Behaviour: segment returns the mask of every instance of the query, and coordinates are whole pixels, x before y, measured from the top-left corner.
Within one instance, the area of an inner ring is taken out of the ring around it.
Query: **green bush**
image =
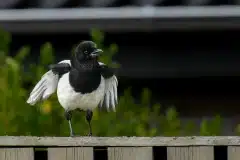
[[[43,44],[40,49],[40,55],[39,62],[35,63],[29,65],[29,71],[24,71],[24,61],[30,52],[30,46],[23,46],[16,54],[16,56],[12,57],[8,56],[8,50],[11,39],[11,35],[1,30],[0,35],[0,76],[0,135],[24,135],[47,136],[69,136],[69,131],[68,124],[63,115],[64,111],[57,101],[56,93],[47,100],[34,106],[27,105],[26,101],[31,90],[36,83],[46,71],[46,66],[55,62],[53,46],[49,43]],[[151,91],[145,87],[141,92],[141,103],[135,103],[131,93],[131,88],[127,88],[122,96],[119,97],[119,104],[117,107],[117,112],[101,112],[95,109],[92,124],[94,136],[153,136],[162,135],[167,136],[196,135],[197,129],[191,121],[184,125],[179,119],[177,111],[173,107],[169,107],[165,113],[162,113],[160,104],[155,104],[151,105]],[[104,34],[98,30],[94,29],[91,33],[92,40],[96,42],[100,47],[104,49],[105,53],[99,60],[113,67],[120,67],[120,64],[112,61],[112,57],[117,53],[118,49],[117,44],[112,44],[107,47],[103,45],[104,38]],[[214,120],[210,121],[203,120],[200,129],[202,135],[221,135],[221,120],[218,115]],[[73,116],[73,127],[76,134],[86,135],[88,131],[88,126],[85,120],[85,113],[75,112]],[[26,86],[26,84],[31,84],[31,86]],[[238,132],[240,130],[238,126]]]

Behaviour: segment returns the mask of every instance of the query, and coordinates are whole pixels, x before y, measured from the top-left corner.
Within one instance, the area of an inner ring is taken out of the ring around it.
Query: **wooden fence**
[[[240,160],[240,137],[151,137],[153,138],[147,137],[73,137],[75,138],[67,137],[16,137],[4,136],[0,138],[0,160],[34,160],[38,159],[45,160],[98,160],[102,159],[109,160]],[[39,154],[36,154],[36,148],[46,148],[46,158],[38,158]],[[99,148],[99,147],[106,148],[106,157],[95,154]]]

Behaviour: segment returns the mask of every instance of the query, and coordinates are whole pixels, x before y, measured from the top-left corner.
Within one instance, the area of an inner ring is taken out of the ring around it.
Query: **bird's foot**
[[[88,133],[88,135],[87,136],[91,137],[92,135],[92,133]]]
[[[76,136],[72,133],[70,133],[70,137],[74,137]]]

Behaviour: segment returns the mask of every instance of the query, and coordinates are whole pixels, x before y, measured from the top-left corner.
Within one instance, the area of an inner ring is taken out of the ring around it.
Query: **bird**
[[[118,85],[118,80],[113,68],[112,68],[98,60],[100,55],[103,53],[103,50],[98,48],[96,44],[92,41],[87,41],[87,40],[79,43],[68,60],[63,60],[55,64],[50,64],[49,69],[41,78],[34,87],[31,92],[26,102],[30,105],[34,105],[39,102],[43,101],[49,98],[53,93],[57,92],[57,97],[60,104],[64,109],[64,116],[68,122],[70,133],[70,137],[75,136],[72,126],[71,122],[72,116],[73,111],[82,111],[86,112],[86,120],[88,123],[89,129],[88,136],[92,136],[92,131],[91,122],[93,114],[94,109],[98,108],[101,109],[107,109],[107,111],[111,111],[116,112],[116,107],[118,103],[118,95],[117,91]]]

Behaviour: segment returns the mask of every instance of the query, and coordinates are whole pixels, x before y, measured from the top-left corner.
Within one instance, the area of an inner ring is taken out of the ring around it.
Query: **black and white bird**
[[[68,121],[70,130],[70,136],[74,136],[74,135],[71,123],[72,111],[77,110],[82,111],[86,111],[86,119],[89,125],[89,136],[92,136],[91,122],[93,111],[96,107],[102,108],[106,108],[109,112],[110,110],[114,111],[118,102],[118,96],[117,91],[118,81],[115,75],[113,70],[103,63],[98,62],[98,57],[103,51],[97,48],[97,46],[94,42],[90,41],[82,41],[76,48],[70,60],[64,60],[56,64],[49,65],[50,70],[44,74],[40,80],[33,89],[27,101],[28,104],[33,105],[40,101],[46,100],[50,96],[57,90],[57,94],[58,100],[61,105],[65,111],[65,116]]]

